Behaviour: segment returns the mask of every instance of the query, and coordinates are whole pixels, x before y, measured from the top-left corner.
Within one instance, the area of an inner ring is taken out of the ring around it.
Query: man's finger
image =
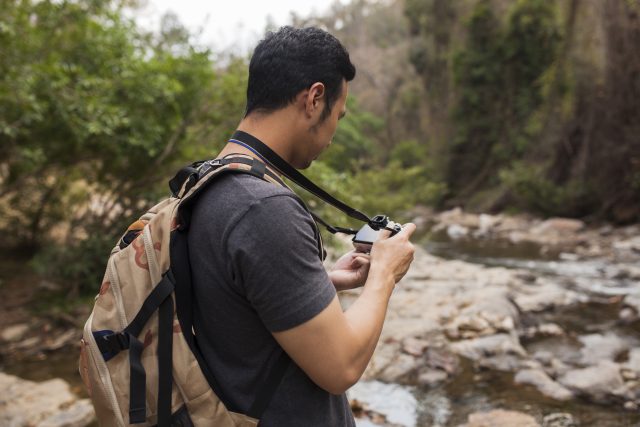
[[[352,266],[358,268],[369,264],[370,263],[370,259],[368,257],[358,256],[352,260]]]
[[[376,240],[385,240],[389,238],[391,234],[391,231],[387,229],[381,229],[379,233],[378,234],[378,239]]]
[[[409,237],[414,233],[416,229],[416,225],[413,223],[407,223],[402,226],[402,230],[397,234],[404,234],[408,237]]]

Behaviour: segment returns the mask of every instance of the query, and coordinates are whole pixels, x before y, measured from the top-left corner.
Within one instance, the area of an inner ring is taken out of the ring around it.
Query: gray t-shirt
[[[281,351],[271,333],[289,329],[310,320],[329,305],[336,293],[319,256],[319,235],[312,218],[298,198],[290,190],[246,174],[229,174],[217,178],[201,196],[194,209],[189,234],[189,243],[194,293],[194,327],[199,347],[213,375],[223,389],[227,405],[231,410],[246,413]],[[292,362],[260,422],[260,427],[307,426],[356,426],[346,395],[332,395],[315,384],[296,364]]]

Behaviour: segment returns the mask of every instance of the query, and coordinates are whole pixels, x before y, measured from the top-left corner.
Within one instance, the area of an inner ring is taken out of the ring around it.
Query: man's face
[[[309,150],[307,158],[308,162],[303,168],[307,167],[330,145],[337,128],[338,122],[346,113],[346,101],[348,93],[348,84],[343,82],[341,93],[339,97],[334,104],[328,116],[327,116],[309,130]]]

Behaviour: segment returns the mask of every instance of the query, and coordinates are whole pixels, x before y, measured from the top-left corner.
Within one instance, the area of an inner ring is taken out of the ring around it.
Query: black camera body
[[[363,226],[352,239],[353,244],[356,251],[364,253],[369,253],[373,244],[378,238],[379,235],[382,230],[387,230],[391,231],[391,235],[395,235],[402,230],[402,226],[392,221],[386,215],[376,215],[370,222],[370,223]]]

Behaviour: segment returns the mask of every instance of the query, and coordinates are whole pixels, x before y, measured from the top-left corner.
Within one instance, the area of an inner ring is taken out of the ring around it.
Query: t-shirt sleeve
[[[272,333],[293,328],[313,318],[329,305],[337,293],[320,259],[313,220],[296,199],[288,195],[278,195],[256,200],[238,221],[227,237],[227,248],[232,264],[234,279],[265,325]]]

